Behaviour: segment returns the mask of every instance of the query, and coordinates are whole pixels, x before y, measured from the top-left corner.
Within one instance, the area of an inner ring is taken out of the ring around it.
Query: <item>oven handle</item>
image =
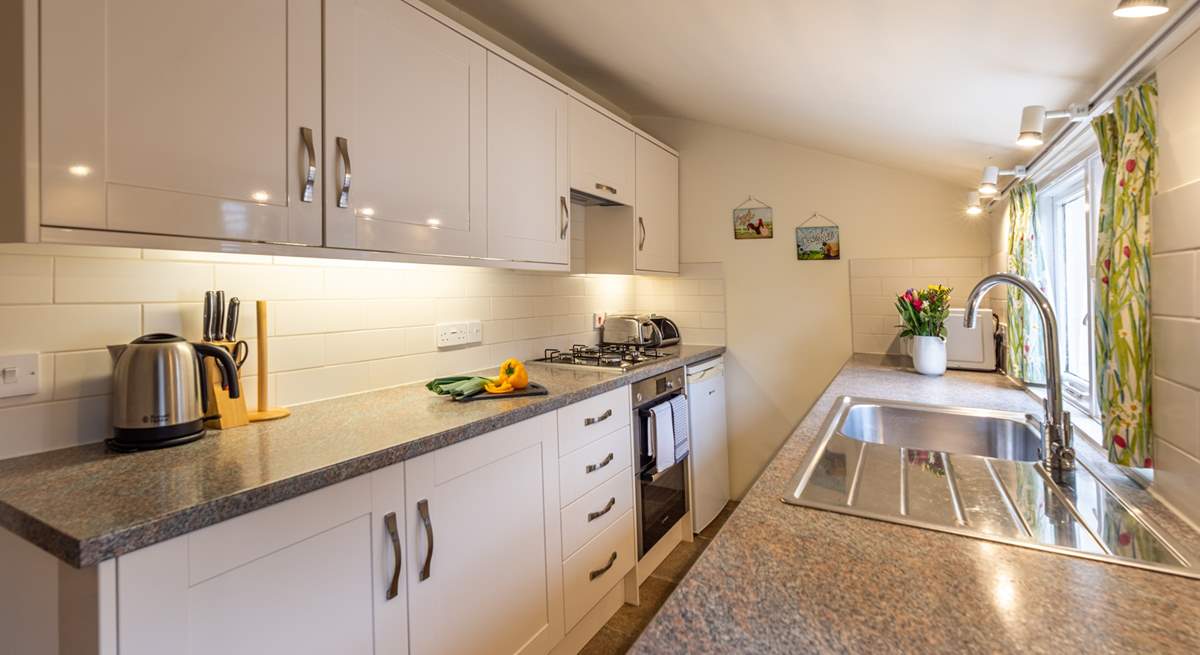
[[[645,473],[641,474],[642,481],[653,483],[658,481],[663,476],[682,463],[689,456],[687,455],[683,456],[676,464],[666,470],[653,473],[648,476]]]

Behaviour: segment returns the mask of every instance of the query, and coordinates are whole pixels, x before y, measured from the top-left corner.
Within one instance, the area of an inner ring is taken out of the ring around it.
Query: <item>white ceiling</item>
[[[989,158],[1002,167],[1025,161],[1030,154],[1014,146],[1022,106],[1039,103],[1054,109],[1088,98],[1166,19],[1115,19],[1110,12],[1116,0],[823,0],[448,0],[635,115],[659,115],[694,119],[736,128],[814,148],[973,185]],[[1060,124],[1051,120],[1048,133]]]

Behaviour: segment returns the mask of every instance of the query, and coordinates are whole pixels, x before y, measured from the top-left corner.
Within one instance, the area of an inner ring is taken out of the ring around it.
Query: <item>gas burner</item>
[[[575,344],[567,351],[556,349],[545,349],[543,358],[532,361],[550,364],[613,370],[619,372],[645,365],[656,359],[671,355],[656,348],[643,346],[620,344],[605,344],[598,346]]]

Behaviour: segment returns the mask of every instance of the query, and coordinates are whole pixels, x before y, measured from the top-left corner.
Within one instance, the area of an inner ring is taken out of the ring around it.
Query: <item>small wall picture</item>
[[[733,223],[735,239],[754,239],[773,238],[773,211],[771,207],[765,206],[761,207],[745,207],[733,209]]]
[[[796,227],[797,259],[802,260],[840,260],[839,228],[835,226],[814,226],[812,227]]]

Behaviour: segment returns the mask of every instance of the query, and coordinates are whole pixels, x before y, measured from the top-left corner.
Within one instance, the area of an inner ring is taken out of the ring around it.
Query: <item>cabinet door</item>
[[[487,245],[486,196],[486,52],[482,47],[400,0],[325,0],[326,241],[329,246],[394,252],[484,257]]]
[[[265,653],[372,654],[377,634],[373,622],[390,620],[390,614],[372,616],[377,568],[372,566],[377,520],[372,505],[372,484],[366,475],[133,552],[118,559],[118,636],[121,655],[176,653],[254,655]],[[397,648],[386,647],[383,652],[403,652],[403,643]],[[385,647],[391,639],[378,642]]]
[[[679,272],[679,224],[678,161],[677,157],[638,135],[636,142],[637,177],[635,210],[636,268],[640,271]]]
[[[180,0],[43,0],[41,7],[41,145],[42,225],[225,239],[321,244],[322,214],[318,172],[321,140],[321,0]],[[311,171],[312,195],[304,194]]]
[[[570,101],[570,133],[571,187],[588,194],[625,205],[633,205],[635,180],[634,165],[635,154],[634,132],[576,99]]]
[[[488,256],[510,260],[559,264],[565,269],[570,262],[569,192],[567,174],[567,135],[568,96],[501,57],[489,53],[488,66]]]
[[[563,636],[562,566],[558,495],[555,415],[551,412],[405,462],[409,526],[409,603],[411,652],[418,655],[471,653],[522,654],[546,653]]]

